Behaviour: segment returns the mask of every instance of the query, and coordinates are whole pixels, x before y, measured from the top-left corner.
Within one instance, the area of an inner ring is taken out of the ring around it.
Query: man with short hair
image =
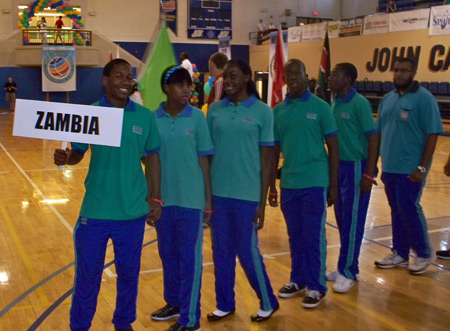
[[[18,88],[17,84],[14,82],[12,76],[8,77],[8,82],[5,84],[4,89],[6,92],[6,101],[7,101],[9,105],[10,113],[12,113],[15,111],[16,91]]]
[[[113,240],[117,278],[117,291],[116,306],[112,322],[116,331],[133,331],[131,324],[136,320],[136,306],[142,246],[146,221],[156,221],[160,218],[162,202],[160,195],[160,165],[158,153],[160,145],[159,134],[153,114],[146,108],[130,101],[129,95],[135,83],[133,78],[131,65],[123,59],[118,58],[111,61],[103,68],[102,82],[107,94],[100,101],[93,104],[99,106],[124,108],[123,121],[121,132],[121,147],[115,147],[77,143],[71,143],[72,150],[55,149],[54,160],[55,165],[76,164],[82,160],[86,151],[91,148],[91,157],[88,174],[85,183],[86,191],[76,226],[73,232],[76,260],[74,291],[70,313],[70,328],[74,331],[89,330],[95,311],[103,273],[106,248],[109,239]],[[144,174],[141,163],[141,157],[146,169]]]
[[[338,172],[339,157],[338,152],[337,129],[333,115],[328,104],[314,95],[308,90],[305,66],[299,59],[291,59],[286,64],[284,70],[284,79],[288,87],[289,92],[284,101],[277,105],[274,109],[275,160],[272,164],[272,172],[269,199],[271,207],[277,206],[277,193],[275,182],[280,151],[282,151],[284,158],[283,168],[281,172],[281,207],[287,226],[292,263],[290,281],[279,290],[278,297],[289,298],[306,292],[301,306],[314,309],[324,301],[327,290],[326,279],[326,237],[325,233],[326,207],[334,204],[337,198]],[[325,148],[327,144],[328,152]]]
[[[425,273],[431,262],[431,252],[429,240],[427,223],[420,204],[420,199],[422,192],[431,163],[438,135],[444,131],[437,102],[433,95],[414,80],[416,73],[416,63],[410,58],[397,58],[393,67],[395,89],[384,96],[379,105],[377,126],[381,140],[380,151],[383,172],[381,178],[385,186],[385,190],[391,209],[393,243],[392,252],[381,260],[375,261],[375,265],[380,268],[408,267],[411,273],[415,275]],[[415,252],[416,257],[414,264],[409,264],[409,255],[411,247]]]
[[[328,84],[331,91],[335,96],[331,106],[338,129],[339,149],[339,159],[338,198],[334,207],[336,219],[340,235],[341,244],[337,271],[327,274],[327,280],[336,282],[331,289],[336,292],[348,292],[355,284],[359,277],[359,265],[358,261],[372,186],[376,182],[374,178],[376,174],[376,165],[378,154],[378,139],[376,127],[373,117],[370,102],[356,91],[352,86],[357,77],[357,69],[352,63],[339,63],[334,67],[329,78]]]
[[[221,100],[224,94],[223,81],[223,75],[224,67],[228,60],[228,58],[226,54],[219,52],[215,52],[217,53],[212,54],[209,60],[209,72],[210,76],[214,77],[214,82],[209,95],[207,104],[209,110],[210,105],[215,102]]]
[[[186,52],[181,52],[180,56],[181,62],[181,64],[180,65],[186,69],[189,73],[192,79],[193,75],[193,68],[192,64],[189,59],[189,54]]]

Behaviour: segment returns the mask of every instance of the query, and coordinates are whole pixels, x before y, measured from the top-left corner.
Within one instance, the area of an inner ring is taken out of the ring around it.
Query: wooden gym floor
[[[45,331],[68,330],[69,313],[74,271],[74,258],[72,234],[84,193],[84,181],[87,171],[89,156],[77,166],[66,167],[66,171],[59,171],[52,161],[53,150],[59,147],[59,142],[12,137],[13,115],[0,115],[0,255],[0,330],[40,330]],[[236,289],[237,310],[234,315],[219,322],[209,324],[205,315],[215,309],[214,281],[210,233],[209,229],[204,232],[204,265],[202,295],[202,330],[440,330],[450,330],[450,261],[436,260],[427,273],[420,276],[411,276],[405,268],[385,270],[375,268],[373,262],[389,253],[391,238],[390,212],[382,185],[373,189],[360,259],[361,281],[347,294],[333,294],[331,287],[323,304],[316,309],[306,310],[301,307],[301,297],[280,300],[281,309],[268,321],[260,324],[250,322],[249,316],[258,310],[258,301],[241,268],[237,268]],[[442,168],[450,151],[450,137],[440,136],[433,163],[422,198],[422,204],[427,218],[433,250],[449,248],[450,226],[450,178],[444,176]],[[149,314],[164,305],[161,263],[157,251],[156,234],[153,228],[147,227],[144,243],[138,302],[137,320],[133,326],[136,330],[165,330],[175,321],[155,322],[150,319]],[[289,280],[290,258],[285,224],[280,209],[267,207],[265,228],[259,232],[259,245],[275,292]],[[98,301],[97,311],[91,330],[98,331],[110,331],[114,329],[111,321],[115,303],[115,273],[112,247],[108,247],[102,286]],[[327,266],[329,271],[335,270],[339,251],[339,238],[332,209],[328,209],[327,227],[328,253]],[[448,133],[450,126],[445,125]]]

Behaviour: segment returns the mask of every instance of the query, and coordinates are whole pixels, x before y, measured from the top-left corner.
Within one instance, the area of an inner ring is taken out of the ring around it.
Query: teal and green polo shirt
[[[296,99],[291,99],[288,93],[285,100],[274,108],[274,134],[276,143],[279,143],[284,157],[283,168],[281,174],[281,187],[288,189],[301,189],[313,187],[328,187],[330,179],[328,155],[325,148],[325,139],[337,135],[337,127],[332,113],[328,104],[307,90],[303,95]]]
[[[160,145],[160,140],[154,117],[150,110],[129,100],[124,110],[121,143],[120,147],[116,147],[75,143],[71,143],[73,150],[84,154],[91,147],[91,157],[88,174],[85,181],[86,191],[79,216],[89,218],[111,220],[131,220],[141,217],[149,212],[149,207],[146,200],[148,191],[147,181],[142,168],[141,159],[142,155],[158,152]],[[93,104],[97,106],[113,107],[105,97]]]
[[[205,206],[205,187],[203,173],[199,163],[199,156],[206,156],[214,154],[214,148],[212,143],[204,114],[200,109],[195,108],[188,104],[185,108],[178,116],[174,118],[164,110],[165,101],[154,113],[161,140],[161,147],[159,152],[161,164],[161,196],[165,206],[176,206],[204,210]]]
[[[215,152],[212,163],[211,174],[213,195],[221,197],[237,199],[256,202],[260,202],[261,186],[261,169],[260,146],[274,146],[273,135],[273,114],[271,108],[257,98],[253,95],[236,106],[227,97],[218,102],[212,104],[208,112],[207,122],[215,148]]]
[[[369,101],[353,89],[351,89],[346,96],[341,99],[337,97],[332,101],[331,108],[338,128],[339,150],[339,159],[345,161],[358,161],[367,159],[368,145],[368,141],[367,136],[372,135],[377,133],[376,126],[372,113],[372,109]]]
[[[414,84],[409,91],[400,96],[397,90],[393,90],[384,96],[379,105],[378,112],[377,127],[381,134],[381,140],[380,153],[382,160],[382,168],[384,172],[400,174],[411,174],[420,164],[427,136],[431,134],[438,134],[443,132],[443,127],[438,105],[434,96],[427,90],[419,85],[417,81]]]

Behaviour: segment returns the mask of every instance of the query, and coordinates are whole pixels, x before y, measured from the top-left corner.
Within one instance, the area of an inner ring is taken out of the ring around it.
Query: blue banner
[[[160,0],[160,11],[162,19],[166,22],[167,26],[173,31],[176,36],[177,34],[177,1],[175,0]]]

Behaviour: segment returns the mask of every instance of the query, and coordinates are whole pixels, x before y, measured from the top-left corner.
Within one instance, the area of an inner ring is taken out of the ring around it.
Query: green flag
[[[139,81],[140,90],[142,97],[144,106],[152,110],[154,110],[158,108],[162,102],[166,100],[166,96],[161,88],[161,76],[164,70],[169,66],[177,64],[173,48],[168,33],[166,24],[164,23],[160,30],[158,37],[152,49],[149,61],[143,74]]]

